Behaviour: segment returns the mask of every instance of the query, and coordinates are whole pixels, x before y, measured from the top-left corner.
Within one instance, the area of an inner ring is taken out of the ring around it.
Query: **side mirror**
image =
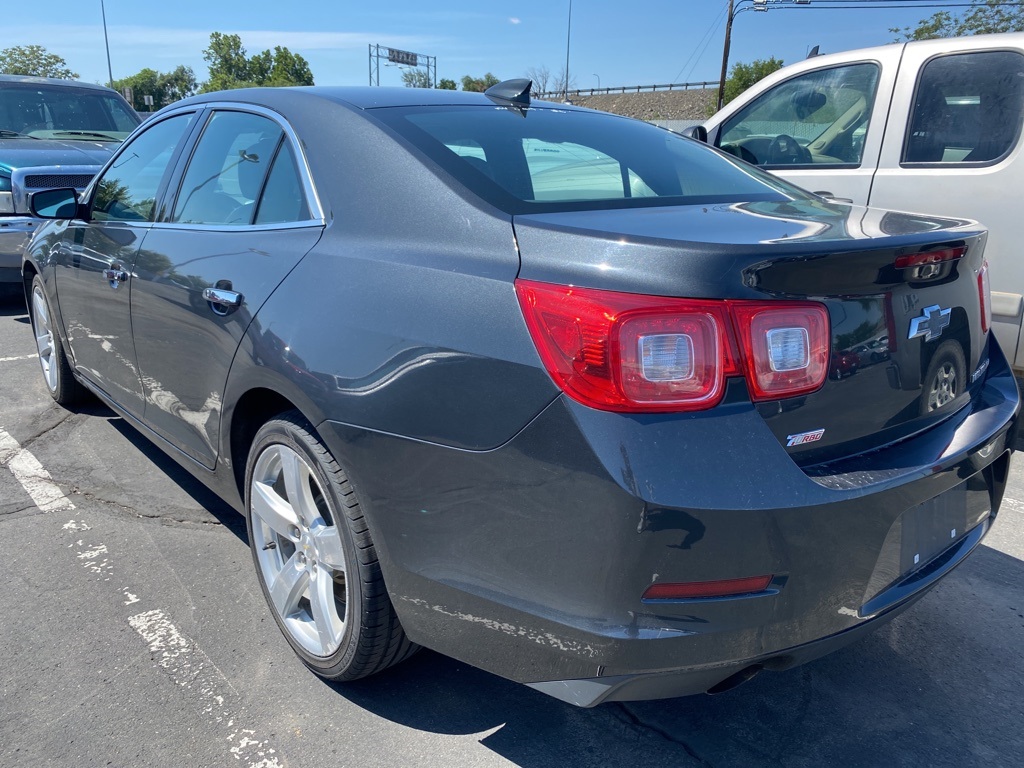
[[[76,217],[79,207],[77,195],[74,189],[52,189],[34,193],[30,197],[29,205],[31,211],[35,216],[46,219],[71,219]]]
[[[701,142],[706,143],[708,139],[708,134],[706,128],[702,125],[695,125],[684,129],[680,133],[684,136]]]

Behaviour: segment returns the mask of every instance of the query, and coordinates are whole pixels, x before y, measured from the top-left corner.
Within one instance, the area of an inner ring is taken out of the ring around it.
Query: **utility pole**
[[[724,92],[727,73],[731,39],[731,31],[734,18],[734,0],[729,0],[728,7],[725,30],[725,37],[720,80],[718,92],[717,109],[720,110],[724,105]]]

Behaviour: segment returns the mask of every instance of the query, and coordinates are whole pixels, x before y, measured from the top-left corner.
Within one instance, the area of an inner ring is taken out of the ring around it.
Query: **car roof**
[[[5,83],[34,84],[72,87],[103,91],[108,92],[116,92],[109,88],[102,85],[74,80],[18,75],[0,74],[0,84]]]
[[[242,89],[202,94],[172,105],[176,107],[186,103],[193,103],[235,101],[262,104],[272,107],[277,102],[292,98],[296,94],[306,94],[361,109],[420,106],[495,106],[495,102],[482,93],[450,90],[394,87],[345,86],[305,86],[299,87]],[[587,111],[569,104],[533,101],[531,107],[550,107]]]

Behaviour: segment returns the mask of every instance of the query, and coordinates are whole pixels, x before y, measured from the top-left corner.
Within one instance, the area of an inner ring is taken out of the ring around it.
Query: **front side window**
[[[880,67],[873,63],[861,63],[805,73],[784,82],[761,95],[723,124],[718,141],[720,148],[753,163],[768,167],[792,165],[817,166],[858,166],[862,160],[863,144],[877,88]]]
[[[172,220],[180,223],[218,225],[248,225],[252,223],[259,197],[284,133],[277,123],[265,117],[249,113],[219,110],[210,118],[193,152],[180,186]]]
[[[194,113],[175,116],[157,123],[140,134],[122,149],[98,182],[92,205],[92,218],[98,221],[121,221],[144,222],[153,220],[156,197],[175,151],[194,118]]]
[[[1009,51],[992,51],[943,56],[927,62],[920,73],[902,157],[903,164],[937,164],[992,163],[1006,155],[1016,145],[1024,112],[1021,105],[1024,94],[1024,55]]]

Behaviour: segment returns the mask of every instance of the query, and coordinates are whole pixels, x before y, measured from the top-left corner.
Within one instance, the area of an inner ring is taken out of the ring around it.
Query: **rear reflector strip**
[[[702,582],[676,583],[655,583],[650,585],[643,594],[643,600],[674,600],[728,597],[758,593],[766,590],[774,577],[773,575]]]

